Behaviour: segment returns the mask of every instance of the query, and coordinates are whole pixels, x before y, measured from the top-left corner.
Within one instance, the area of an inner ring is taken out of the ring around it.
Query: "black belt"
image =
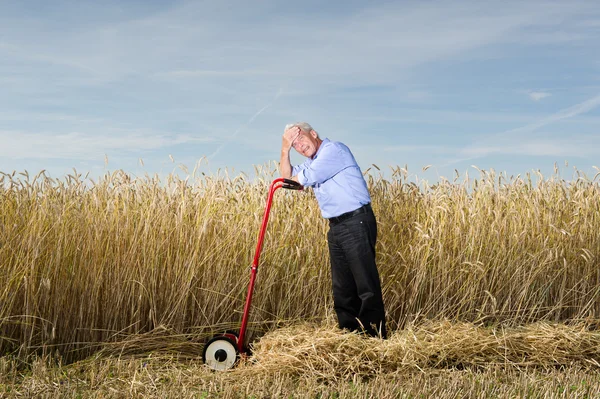
[[[345,213],[342,214],[336,217],[333,217],[328,219],[330,223],[331,224],[335,224],[340,223],[354,216],[364,213],[372,212],[372,209],[370,203],[365,205],[364,205],[356,210]]]

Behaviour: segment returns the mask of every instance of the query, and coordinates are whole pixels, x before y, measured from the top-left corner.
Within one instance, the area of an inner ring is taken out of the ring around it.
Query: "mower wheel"
[[[207,342],[203,351],[203,361],[210,369],[221,371],[230,369],[234,367],[238,359],[239,355],[236,344],[232,338],[224,335],[218,335]]]

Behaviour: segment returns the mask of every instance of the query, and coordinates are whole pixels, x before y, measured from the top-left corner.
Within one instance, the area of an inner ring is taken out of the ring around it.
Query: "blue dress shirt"
[[[324,218],[331,218],[357,209],[371,201],[366,182],[354,157],[347,146],[339,142],[333,142],[325,138],[313,158],[309,158],[302,164],[294,166],[292,170],[292,176],[297,176],[299,183],[306,187],[312,187]]]

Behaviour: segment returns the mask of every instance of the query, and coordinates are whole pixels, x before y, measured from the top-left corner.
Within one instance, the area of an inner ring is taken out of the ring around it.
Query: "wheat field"
[[[181,380],[195,385],[187,397],[268,397],[269,387],[294,397],[376,397],[389,394],[411,397],[421,389],[440,397],[467,397],[456,393],[480,381],[469,397],[511,397],[532,387],[534,393],[559,397],[570,389],[581,397],[598,393],[600,290],[600,183],[576,170],[565,179],[558,171],[548,178],[534,172],[519,177],[478,169],[474,176],[458,176],[432,185],[416,182],[406,168],[392,167],[384,176],[374,164],[366,174],[379,227],[377,257],[391,338],[382,343],[340,333],[334,326],[326,235],[328,229],[311,191],[276,192],[260,263],[249,332],[255,355],[230,373],[215,375],[205,370],[198,359],[204,341],[215,333],[238,328],[268,185],[275,176],[275,164],[257,167],[255,176],[199,173],[136,177],[119,170],[95,180],[75,173],[56,179],[45,174],[0,173],[0,394],[47,392],[48,397],[68,396],[77,380],[90,397],[95,386],[104,397],[123,388],[108,372],[130,382],[128,394],[135,397],[187,392]],[[137,390],[131,379],[142,376],[155,382],[147,383]],[[247,375],[262,370],[253,389]],[[316,342],[326,342],[318,353],[309,352]],[[236,392],[227,387],[234,381],[245,389]],[[562,384],[537,384],[546,377]],[[393,343],[415,341],[413,349]],[[394,391],[401,380],[404,391]],[[350,346],[358,353],[343,352]],[[533,343],[523,349],[522,340]],[[483,350],[477,342],[488,342]],[[67,384],[57,383],[63,375]],[[142,371],[140,362],[150,365]],[[498,368],[506,375],[498,378]]]

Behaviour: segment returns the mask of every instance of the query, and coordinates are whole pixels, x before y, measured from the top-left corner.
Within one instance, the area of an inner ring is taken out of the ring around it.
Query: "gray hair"
[[[306,122],[294,122],[296,123],[291,123],[286,125],[284,131],[294,127],[300,127],[301,130],[305,132],[309,132],[313,130],[314,130],[310,124]],[[317,132],[317,136],[318,138],[318,134]]]

